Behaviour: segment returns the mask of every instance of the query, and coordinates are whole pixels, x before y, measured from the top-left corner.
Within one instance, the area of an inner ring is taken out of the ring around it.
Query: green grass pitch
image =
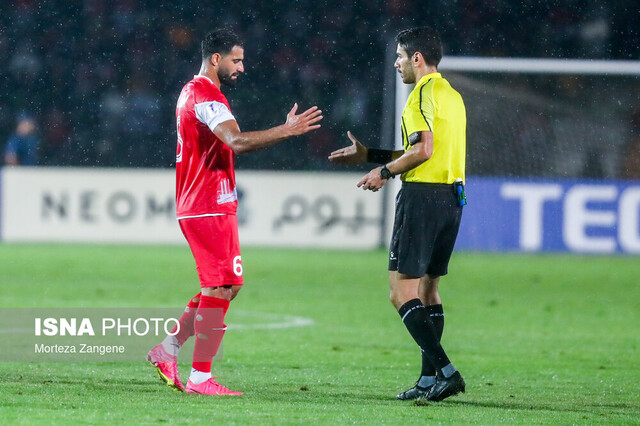
[[[206,397],[168,391],[145,362],[130,363],[0,363],[0,417],[4,423],[42,423],[139,424],[179,422],[237,424],[355,423],[366,424],[638,424],[640,417],[640,260],[636,257],[456,253],[441,286],[446,318],[443,345],[467,381],[467,393],[433,405],[395,401],[395,394],[412,386],[419,372],[419,352],[389,302],[385,251],[330,251],[245,248],[242,253],[246,284],[227,316],[227,323],[247,326],[226,333],[223,361],[214,365],[214,374],[229,388],[246,392],[242,397]],[[193,261],[187,247],[59,245],[0,245],[0,307],[153,307],[182,306],[199,289]],[[255,324],[274,322],[285,314],[314,320],[310,326],[256,330]],[[188,377],[189,354],[182,353],[180,368],[183,381]]]

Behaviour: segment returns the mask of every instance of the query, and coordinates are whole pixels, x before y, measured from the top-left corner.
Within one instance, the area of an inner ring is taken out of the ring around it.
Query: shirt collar
[[[438,72],[434,72],[436,73],[431,73],[424,76],[417,82],[416,86],[418,86],[424,84],[428,81],[433,78],[442,78],[441,74]]]
[[[211,82],[213,84],[214,84],[212,80],[208,77],[204,75],[194,75],[194,79],[197,78],[204,78]]]

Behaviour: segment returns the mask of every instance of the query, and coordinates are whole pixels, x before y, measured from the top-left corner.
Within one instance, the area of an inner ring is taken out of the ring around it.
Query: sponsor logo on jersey
[[[229,179],[225,179],[220,182],[220,188],[217,193],[217,203],[220,204],[229,203],[238,200],[236,188],[231,189]]]

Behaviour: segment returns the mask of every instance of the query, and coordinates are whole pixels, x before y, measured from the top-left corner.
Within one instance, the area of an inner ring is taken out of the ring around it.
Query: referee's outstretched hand
[[[380,171],[382,167],[381,166],[373,169],[358,182],[357,187],[361,188],[364,190],[369,190],[373,192],[377,192],[379,190],[387,183],[388,179],[382,179]]]
[[[294,136],[303,134],[321,127],[318,123],[323,118],[321,110],[316,106],[311,107],[302,113],[297,115],[296,114],[299,105],[296,102],[287,116],[285,124],[283,125],[286,129],[289,136]]]
[[[352,145],[334,151],[329,155],[328,159],[337,164],[345,164],[349,165],[356,164],[361,164],[366,162],[368,149],[348,130],[347,135],[352,142]]]

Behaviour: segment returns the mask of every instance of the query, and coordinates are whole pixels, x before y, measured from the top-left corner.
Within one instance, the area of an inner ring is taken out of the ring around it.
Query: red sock
[[[200,303],[197,310],[194,323],[195,339],[195,344],[192,367],[197,370],[203,372],[210,372],[211,368],[212,358],[216,355],[224,334],[226,327],[224,324],[224,317],[229,306],[230,301],[218,298],[200,295]]]
[[[190,300],[185,309],[179,320],[180,329],[175,336],[177,340],[179,345],[182,346],[187,339],[194,334],[194,320],[199,303],[200,303],[201,293],[199,293]],[[176,325],[170,333],[175,333],[177,326]]]

